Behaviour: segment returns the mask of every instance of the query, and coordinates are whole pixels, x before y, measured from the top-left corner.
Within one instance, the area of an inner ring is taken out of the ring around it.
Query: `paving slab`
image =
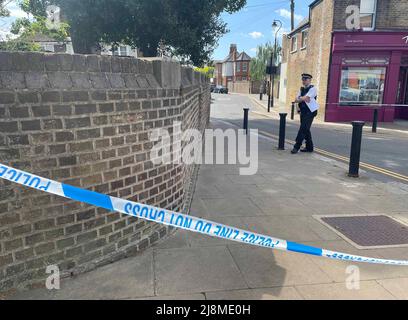
[[[250,288],[264,288],[289,286],[305,284],[324,283],[331,283],[332,281],[324,272],[320,270],[318,266],[312,262],[308,256],[280,251],[255,247],[249,247],[241,245],[228,245],[237,264]]]
[[[359,197],[360,204],[359,205],[368,212],[373,213],[380,213],[399,212],[403,212],[408,210],[408,203],[406,197],[402,196],[390,195],[385,196],[363,196]]]
[[[285,240],[301,242],[309,241],[330,240],[341,239],[337,234],[321,224],[316,220],[311,217],[297,216],[263,216],[261,217],[252,217],[244,218],[245,223],[248,225],[250,231],[256,232],[262,234]]]
[[[85,299],[89,300],[110,299],[124,299],[149,296],[154,296],[153,251],[149,250],[141,255],[135,257],[122,260],[95,270],[61,282],[61,289],[56,291],[50,291],[46,289],[40,289],[33,291],[22,292],[11,298],[13,299],[54,300],[80,300]]]
[[[327,215],[348,214],[355,214],[368,213],[364,209],[359,206],[356,198],[351,196],[337,195],[330,196],[326,196],[316,195],[317,196],[301,197],[297,198],[302,204],[310,208],[317,214]]]
[[[392,279],[378,280],[377,282],[395,297],[398,299],[403,300],[408,300],[408,278],[399,278],[397,279]]]
[[[300,295],[294,287],[276,287],[274,288],[251,289],[245,290],[236,290],[216,292],[206,292],[205,295],[208,300],[236,300],[240,301],[263,300],[303,300],[302,296]]]
[[[347,289],[346,285],[342,283],[328,284],[319,284],[307,286],[296,286],[296,288],[303,298],[309,300],[395,300],[396,298],[383,287],[375,281],[361,281],[359,290],[351,290]]]
[[[244,217],[262,215],[262,211],[252,202],[250,198],[237,198],[232,197],[228,198],[213,198],[201,199],[207,209],[208,217]]]
[[[305,205],[294,197],[281,197],[273,196],[275,197],[268,196],[270,197],[251,197],[251,199],[262,211],[265,215],[269,215],[273,216],[277,215],[288,216],[292,216],[305,215],[312,216],[315,212],[310,208]]]
[[[156,295],[171,295],[195,293],[200,293],[208,291],[223,291],[235,289],[243,289],[248,287],[233,259],[228,249],[224,246],[217,246],[213,247],[203,247],[176,249],[157,251],[155,257]]]

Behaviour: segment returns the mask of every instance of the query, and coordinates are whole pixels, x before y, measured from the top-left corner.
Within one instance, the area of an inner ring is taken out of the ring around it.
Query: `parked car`
[[[215,93],[224,94],[228,94],[228,88],[225,87],[220,85],[218,86],[216,86],[213,92]]]
[[[216,87],[216,85],[215,84],[211,84],[210,91],[213,92],[214,92],[214,91]]]

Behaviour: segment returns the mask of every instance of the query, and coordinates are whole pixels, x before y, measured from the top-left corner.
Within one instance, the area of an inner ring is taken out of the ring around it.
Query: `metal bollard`
[[[291,120],[294,120],[295,116],[295,104],[296,103],[292,102],[291,115]]]
[[[278,150],[285,150],[285,145],[286,127],[286,121],[287,113],[280,113],[280,120],[279,139],[279,145]]]
[[[260,93],[260,101],[264,100],[263,99],[263,93]]]
[[[246,135],[248,135],[248,128],[249,112],[250,109],[248,108],[244,108],[244,122],[243,127],[246,132]]]
[[[359,176],[360,160],[361,150],[362,138],[363,128],[365,124],[365,122],[359,121],[354,121],[356,122],[352,122],[353,128],[352,141],[350,159],[349,173],[348,176],[351,177],[358,178]]]
[[[373,133],[377,133],[378,121],[378,110],[377,108],[375,109],[374,110],[373,122],[372,131]]]

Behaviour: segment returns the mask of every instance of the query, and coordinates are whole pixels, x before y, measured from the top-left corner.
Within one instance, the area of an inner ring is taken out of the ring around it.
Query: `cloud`
[[[264,35],[260,32],[255,31],[248,34],[254,39],[258,39],[263,37]]]
[[[257,52],[257,48],[251,48],[250,51],[256,53]]]
[[[289,19],[291,18],[291,12],[289,10],[285,9],[281,9],[274,11],[279,14],[282,17]],[[294,19],[295,17],[295,21],[299,22],[305,18],[301,15],[295,14]]]
[[[27,13],[24,12],[19,6],[16,1],[12,1],[5,7],[10,13],[10,17],[15,18],[20,18],[27,17]]]

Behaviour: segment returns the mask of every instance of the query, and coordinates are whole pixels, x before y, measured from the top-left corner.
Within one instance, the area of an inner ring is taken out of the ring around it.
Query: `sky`
[[[228,25],[230,32],[222,37],[219,42],[219,45],[214,52],[213,57],[216,60],[223,60],[229,53],[229,48],[232,43],[237,44],[239,53],[244,51],[252,57],[256,55],[256,50],[257,46],[274,41],[274,34],[272,31],[272,23],[275,18],[279,20],[284,24],[277,39],[280,39],[282,34],[290,31],[290,0],[247,0],[247,6],[238,12],[233,14],[223,14],[222,18]],[[314,1],[308,0],[295,0],[295,26],[309,14],[308,5]]]
[[[5,39],[6,35],[10,33],[9,32],[12,22],[16,20],[17,18],[26,17],[26,13],[22,11],[14,0],[6,0],[5,3],[6,3],[6,7],[10,12],[10,17],[4,17],[0,18],[0,40]]]
[[[257,46],[265,43],[274,41],[274,35],[272,31],[272,23],[274,19],[279,19],[283,24],[280,34],[290,31],[290,0],[247,0],[247,6],[240,11],[232,14],[226,13],[222,14],[222,19],[226,22],[230,32],[225,35],[219,40],[219,44],[214,53],[212,58],[215,60],[222,60],[228,55],[230,44],[237,44],[239,52],[244,51],[252,57],[256,55],[256,50]],[[18,7],[15,0],[6,0],[6,8],[11,12],[10,17],[0,19],[0,41],[9,32],[11,24],[17,18],[27,16]],[[295,0],[295,24],[298,24],[303,18],[308,16],[308,5],[314,1],[310,0]]]

